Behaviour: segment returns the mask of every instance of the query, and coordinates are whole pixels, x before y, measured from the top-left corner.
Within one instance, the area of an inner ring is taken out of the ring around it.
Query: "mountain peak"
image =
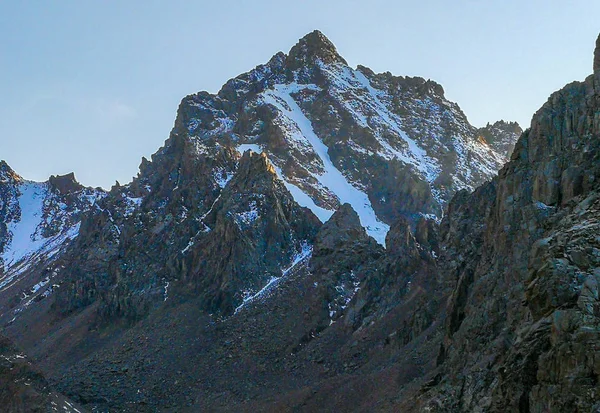
[[[488,122],[486,126],[478,129],[478,137],[486,142],[501,155],[507,158],[509,158],[513,151],[515,144],[523,131],[519,124],[511,121],[500,120],[493,123],[494,124]]]
[[[12,170],[8,164],[4,160],[0,160],[0,171],[11,170]]]
[[[10,180],[11,181],[16,180],[20,180],[21,178],[4,160],[0,160],[0,183]]]
[[[288,56],[288,60],[292,65],[292,69],[308,64],[314,63],[317,59],[325,63],[339,63],[348,64],[338,53],[334,44],[318,29],[301,38],[298,42],[290,51]]]
[[[594,73],[600,71],[600,35],[599,35],[596,41],[596,45],[594,55],[594,62],[593,67]]]
[[[515,133],[521,134],[523,131],[518,122],[514,121],[506,121],[502,119],[502,120],[497,121],[490,125],[489,123],[487,124],[493,127],[507,131],[517,132]]]

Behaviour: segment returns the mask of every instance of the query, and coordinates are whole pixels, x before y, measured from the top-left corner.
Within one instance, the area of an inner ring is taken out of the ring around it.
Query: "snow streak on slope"
[[[49,237],[43,236],[44,226],[51,224],[53,216],[60,223],[60,218],[53,215],[44,216],[45,203],[51,196],[47,183],[41,183],[25,181],[18,185],[17,190],[16,204],[18,205],[19,214],[7,223],[7,241],[4,246],[4,250],[0,256],[3,265],[0,269],[0,291],[6,288],[19,280],[18,276],[41,259],[48,259],[53,257],[67,240],[73,239],[79,235],[80,223],[63,227],[60,233]],[[95,202],[94,197],[82,196],[91,202]],[[64,208],[65,204],[59,204]]]
[[[247,305],[259,299],[266,298],[280,283],[283,280],[300,264],[309,260],[312,256],[312,246],[305,242],[303,242],[301,246],[301,251],[296,254],[292,260],[291,264],[286,268],[282,269],[282,275],[279,277],[271,277],[265,286],[255,293],[251,291],[244,292],[243,302],[235,309],[234,314],[235,315]]]
[[[390,227],[377,218],[367,194],[353,186],[341,172],[333,164],[328,153],[328,148],[314,132],[311,122],[304,114],[291,95],[307,88],[316,88],[316,86],[292,84],[288,85],[277,85],[263,94],[263,101],[276,107],[287,120],[288,132],[292,134],[291,138],[295,141],[308,143],[322,162],[324,170],[322,174],[313,173],[314,178],[323,186],[327,188],[337,196],[341,203],[349,203],[359,215],[361,223],[369,235],[382,245],[385,245],[385,238]]]
[[[6,249],[1,256],[4,262],[5,267],[12,265],[26,256],[40,249],[47,240],[36,234],[36,231],[43,217],[43,204],[47,194],[47,188],[45,184],[39,183],[31,183],[27,182],[20,185],[19,189],[20,193],[18,200],[19,208],[21,212],[20,219],[12,221],[8,226],[8,230],[11,234],[11,241]]]
[[[331,92],[346,108],[351,114],[357,123],[364,127],[369,127],[373,126],[377,139],[383,150],[377,154],[386,159],[396,158],[405,163],[412,165],[431,183],[439,174],[441,169],[436,160],[428,156],[426,151],[410,138],[402,128],[402,121],[396,114],[392,113],[382,99],[390,100],[385,92],[374,88],[367,77],[358,70],[354,70],[344,65],[331,65],[319,64],[322,70],[328,78],[331,84]],[[398,142],[390,141],[390,140],[383,131],[391,132],[402,140]]]

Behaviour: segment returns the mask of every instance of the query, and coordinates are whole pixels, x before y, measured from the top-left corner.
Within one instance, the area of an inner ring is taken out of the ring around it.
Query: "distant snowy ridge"
[[[6,204],[2,223],[6,229],[4,237],[0,240],[2,249],[0,255],[0,289],[4,289],[13,282],[17,281],[20,274],[29,268],[32,264],[41,259],[51,259],[65,243],[76,238],[79,234],[80,222],[80,215],[95,205],[96,201],[104,196],[103,192],[86,188],[79,192],[72,194],[75,204],[67,205],[67,198],[53,190],[50,182],[36,182],[19,179],[2,181],[4,198],[2,202]]]

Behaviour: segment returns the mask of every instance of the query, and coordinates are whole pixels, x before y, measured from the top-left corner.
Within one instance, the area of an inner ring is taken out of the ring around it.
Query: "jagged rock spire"
[[[49,178],[49,182],[51,186],[57,190],[60,194],[65,194],[78,191],[84,187],[77,181],[73,172],[65,175],[53,175]]]
[[[594,62],[593,67],[594,73],[598,71],[600,71],[600,34],[596,40],[596,44],[594,56]]]

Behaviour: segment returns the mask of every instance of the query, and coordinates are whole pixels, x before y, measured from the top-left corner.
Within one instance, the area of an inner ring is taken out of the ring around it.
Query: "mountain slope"
[[[44,412],[59,411],[69,413],[82,413],[83,409],[61,395],[52,391],[44,377],[32,364],[25,355],[18,351],[10,341],[4,337],[0,336],[0,402],[3,412],[9,413],[18,412]]]
[[[4,308],[8,301],[15,315],[36,300],[44,298],[52,293],[55,273],[51,271],[45,271],[41,274],[31,275],[38,268],[42,268],[57,259],[65,249],[69,242],[78,236],[82,219],[106,195],[102,190],[82,187],[75,179],[73,174],[62,176],[53,176],[46,182],[34,182],[25,180],[15,173],[5,162],[1,160],[0,165],[0,293],[0,302]]]

